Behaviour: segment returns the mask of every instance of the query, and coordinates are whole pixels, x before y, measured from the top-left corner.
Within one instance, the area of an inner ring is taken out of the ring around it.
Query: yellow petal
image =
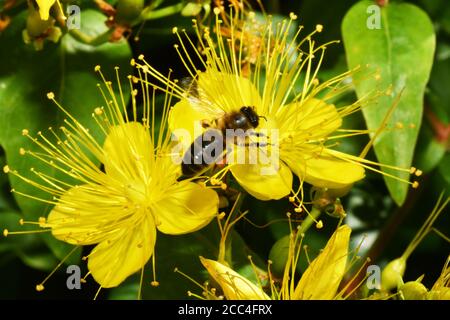
[[[183,99],[172,107],[169,114],[168,121],[170,131],[177,137],[178,141],[182,143],[183,151],[187,150],[194,140],[196,138],[201,135],[203,131],[202,122],[204,120],[208,120],[207,116],[195,110],[187,99]]]
[[[275,168],[270,165],[252,164],[237,164],[231,166],[231,171],[233,175],[242,187],[249,193],[257,199],[264,200],[279,199],[288,195],[291,191],[293,178],[291,170],[283,163],[279,162],[279,170],[275,170]]]
[[[44,20],[48,20],[49,18],[49,12],[51,7],[52,7],[56,0],[36,0],[37,3],[39,7],[39,11],[41,19]]]
[[[320,137],[325,137],[342,126],[342,119],[334,105],[328,104],[321,100],[313,98],[306,101],[302,104],[298,103],[293,103],[282,107],[277,117],[277,121],[280,125],[280,130],[287,132],[305,132],[305,138],[312,139]]]
[[[88,257],[88,268],[95,280],[104,288],[108,288],[117,286],[123,282],[126,278],[144,267],[146,263],[153,253],[156,239],[156,230],[154,222],[150,215],[146,215],[141,222],[132,228],[123,230],[121,234],[112,239],[103,241],[95,247]]]
[[[263,290],[228,267],[216,261],[200,257],[201,262],[211,276],[221,287],[227,300],[270,300],[270,297],[265,294]]]
[[[103,161],[107,175],[115,179],[124,183],[128,183],[131,181],[145,181],[150,173],[150,165],[153,158],[153,145],[151,141],[149,133],[142,124],[135,122],[125,123],[125,124],[112,127],[104,143],[103,149],[104,153],[104,157]]]
[[[317,147],[317,152],[310,148],[305,147],[301,150],[294,152],[287,150],[282,150],[281,153],[282,160],[285,161],[295,174],[305,181],[317,187],[334,189],[343,188],[364,178],[365,174],[364,168],[359,165],[338,159],[342,155],[345,159],[345,154],[324,148]]]
[[[217,215],[219,200],[217,193],[213,190],[192,182],[184,181],[174,185],[170,190],[167,190],[167,196],[151,207],[158,221],[158,230],[167,234],[182,234],[195,231],[205,226]]]
[[[252,106],[256,108],[256,112],[261,106],[261,99],[258,90],[250,80],[239,75],[213,71],[211,71],[200,73],[198,82],[198,86],[200,91],[200,99],[205,99],[212,103],[209,107],[206,103],[204,106],[204,111],[209,117],[213,117],[220,113],[221,110],[225,112],[237,111],[244,106]]]
[[[336,230],[321,253],[311,263],[302,276],[295,290],[292,298],[296,300],[299,299],[303,300],[307,299],[324,300],[329,300],[334,298],[337,292],[339,286],[345,273],[346,269],[349,242],[351,230],[347,225],[343,225]]]
[[[81,245],[89,245],[98,243],[102,241],[107,237],[115,236],[114,234],[102,232],[108,223],[115,221],[114,214],[116,213],[120,216],[123,212],[122,206],[126,206],[126,202],[122,203],[120,199],[127,200],[119,195],[115,195],[113,190],[103,186],[86,185],[82,185],[70,189],[62,195],[53,209],[48,216],[46,225],[52,228],[52,234],[58,239],[72,244]]]

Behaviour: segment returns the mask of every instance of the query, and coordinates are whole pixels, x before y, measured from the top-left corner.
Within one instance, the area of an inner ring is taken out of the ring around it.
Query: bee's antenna
[[[257,117],[262,118],[267,122],[267,120],[265,116],[259,116]]]

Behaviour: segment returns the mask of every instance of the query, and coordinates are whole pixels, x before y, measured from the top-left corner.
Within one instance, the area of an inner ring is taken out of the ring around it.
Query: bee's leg
[[[250,129],[247,133],[248,136],[265,137],[266,135],[264,133],[258,132],[251,130]]]
[[[251,147],[265,147],[269,145],[274,145],[269,143],[255,142],[248,142],[243,144],[242,145],[242,146]]]

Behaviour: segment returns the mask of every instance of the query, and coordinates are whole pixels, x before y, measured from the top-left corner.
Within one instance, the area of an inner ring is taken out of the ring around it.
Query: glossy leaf
[[[359,98],[382,89],[385,93],[363,108],[363,112],[368,128],[374,130],[379,128],[388,111],[393,105],[397,98],[401,94],[399,102],[388,123],[389,127],[394,128],[399,123],[403,124],[404,130],[391,130],[383,132],[376,141],[374,147],[378,160],[382,163],[407,168],[411,166],[415,146],[422,118],[424,90],[430,74],[435,47],[435,35],[432,23],[426,14],[416,6],[405,3],[390,3],[380,10],[380,24],[376,25],[376,11],[373,7],[373,1],[361,1],[352,7],[343,20],[342,30],[349,68],[362,67],[362,71],[354,79],[357,94]],[[396,203],[400,205],[404,202],[409,186],[403,182],[385,177],[385,180],[389,190]],[[408,173],[401,173],[386,168],[385,172],[395,175],[403,179],[408,179]]]

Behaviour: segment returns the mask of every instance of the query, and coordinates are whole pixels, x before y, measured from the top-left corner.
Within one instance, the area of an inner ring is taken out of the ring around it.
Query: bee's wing
[[[225,110],[218,105],[218,104],[213,102],[211,97],[200,87],[199,87],[196,79],[189,77],[180,79],[180,86],[184,89],[186,93],[186,97],[190,102],[193,109],[202,114],[205,114],[206,118],[213,119],[217,119],[225,115]]]

